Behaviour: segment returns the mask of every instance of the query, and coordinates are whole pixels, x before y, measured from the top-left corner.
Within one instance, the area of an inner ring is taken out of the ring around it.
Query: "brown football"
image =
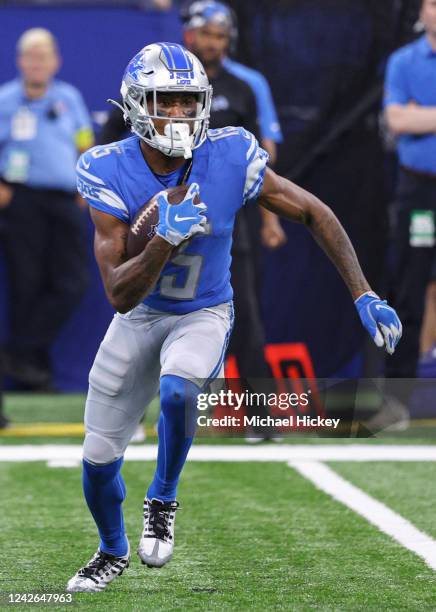
[[[153,197],[138,210],[130,226],[127,239],[127,255],[128,259],[136,256],[141,253],[149,242],[154,236],[159,220],[157,197],[156,193]],[[188,184],[183,184],[175,187],[167,188],[168,196],[168,200],[172,205],[180,204],[183,200],[189,188]],[[197,195],[193,201],[198,204],[201,200]]]

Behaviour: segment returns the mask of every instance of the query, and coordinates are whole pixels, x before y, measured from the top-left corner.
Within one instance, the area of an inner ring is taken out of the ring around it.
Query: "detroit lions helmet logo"
[[[133,80],[138,81],[141,75],[141,73],[145,75],[145,67],[144,63],[145,55],[144,50],[137,53],[128,65],[126,70],[126,74],[130,75]]]

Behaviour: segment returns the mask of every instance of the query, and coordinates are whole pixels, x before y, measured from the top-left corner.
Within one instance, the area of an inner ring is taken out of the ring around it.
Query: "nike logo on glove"
[[[376,304],[375,306],[376,310],[380,311],[382,309],[389,310],[387,311],[393,310],[389,306],[381,304]]]
[[[178,222],[190,220],[194,220],[197,218],[195,217],[180,217],[177,213],[174,218],[175,221]]]
[[[378,347],[384,347],[389,354],[393,354],[402,334],[402,326],[397,314],[393,308],[388,305],[386,301],[382,301],[377,295],[371,292],[366,292],[359,297],[355,302],[362,323],[369,333]]]

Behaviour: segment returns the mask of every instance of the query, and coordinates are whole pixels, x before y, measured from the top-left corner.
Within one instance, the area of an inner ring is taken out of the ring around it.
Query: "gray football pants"
[[[94,464],[106,464],[114,461],[122,456],[148,404],[158,393],[160,376],[172,374],[192,381],[201,386],[208,380],[223,376],[223,362],[233,322],[233,308],[230,302],[213,307],[206,308],[183,315],[176,315],[154,310],[141,304],[125,315],[116,314],[111,323],[98,351],[89,376],[89,388],[85,411],[85,427],[84,458]]]

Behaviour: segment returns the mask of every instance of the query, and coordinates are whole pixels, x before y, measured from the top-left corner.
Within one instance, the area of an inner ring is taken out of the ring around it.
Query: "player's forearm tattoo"
[[[321,204],[314,209],[314,211],[307,220],[307,224],[317,242],[334,264],[343,278],[353,297],[355,299],[365,292],[370,290],[370,286],[366,280],[359,263],[353,246],[347,234],[337,218],[334,214],[327,206]]]
[[[116,309],[121,312],[127,312],[136,306],[147,294],[151,292],[158,279],[163,268],[171,255],[173,247],[158,236],[156,238],[150,241],[142,253],[118,266],[113,272],[111,286],[111,302]]]

